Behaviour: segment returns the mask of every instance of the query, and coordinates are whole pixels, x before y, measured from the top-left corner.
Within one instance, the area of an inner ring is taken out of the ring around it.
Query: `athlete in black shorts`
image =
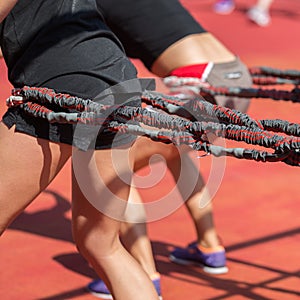
[[[111,289],[115,299],[135,299],[137,289],[141,299],[159,299],[149,278],[142,269],[120,243],[118,235],[120,222],[128,197],[132,163],[126,159],[128,143],[134,141],[131,136],[122,135],[114,137],[111,133],[99,133],[95,145],[96,150],[82,151],[72,147],[73,141],[74,126],[65,124],[61,125],[26,115],[17,107],[12,107],[4,116],[0,126],[0,233],[4,231],[13,219],[18,215],[48,186],[71,156],[73,161],[72,200],[72,222],[74,239],[78,248]],[[92,99],[104,91],[109,92],[112,86],[120,83],[124,84],[120,91],[126,90],[126,81],[136,79],[136,70],[127,58],[119,41],[103,21],[95,0],[58,1],[46,0],[8,0],[0,5],[0,44],[8,69],[9,80],[16,87],[31,86],[52,88],[59,92]],[[84,149],[90,141],[81,135],[77,141]],[[125,97],[110,97],[110,104],[118,104],[120,99],[125,102]],[[53,105],[51,109],[58,112],[62,109]],[[4,20],[4,18],[16,1],[17,3]],[[119,178],[120,174],[124,175],[127,181]],[[132,105],[139,105],[138,101],[133,101]],[[127,270],[125,276],[120,270]],[[115,149],[111,150],[113,141]],[[114,161],[119,158],[118,164]]]

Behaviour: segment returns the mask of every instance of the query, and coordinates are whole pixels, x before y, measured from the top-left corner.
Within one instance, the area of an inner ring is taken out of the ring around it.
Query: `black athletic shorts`
[[[189,35],[207,32],[181,4],[178,0],[97,0],[98,6],[108,25],[121,41],[125,49],[127,55],[132,58],[137,58],[143,61],[146,67],[150,70],[154,61],[170,46],[181,39]]]
[[[105,91],[109,93],[114,85],[136,79],[136,70],[125,54],[121,44],[105,23],[103,17],[97,8],[96,0],[79,0],[75,1],[53,0],[20,0],[1,25],[0,38],[1,46],[8,68],[9,79],[14,87],[30,86],[51,88],[60,93],[65,93],[87,99],[93,99]],[[37,137],[73,145],[84,150],[88,148],[103,149],[127,144],[134,140],[133,136],[124,134],[118,135],[107,130],[97,135],[88,128],[83,130],[81,124],[79,134],[75,134],[75,125],[67,124],[50,123],[46,120],[28,115],[18,108],[10,108],[3,117],[3,122],[9,127],[16,125],[16,130]],[[121,96],[111,97],[101,99],[104,104],[123,104],[126,97]],[[139,97],[131,98],[131,102],[125,104],[136,106],[140,105]],[[124,93],[128,85],[123,85],[122,89],[117,89],[117,93]],[[62,111],[61,107],[50,107],[55,111]],[[136,88],[137,84],[132,84],[128,86]],[[141,91],[129,91],[130,94]]]

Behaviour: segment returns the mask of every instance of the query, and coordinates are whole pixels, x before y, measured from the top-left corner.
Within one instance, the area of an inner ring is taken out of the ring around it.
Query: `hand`
[[[165,82],[167,86],[171,87],[173,94],[178,94],[182,98],[190,99],[194,95],[199,94],[201,86],[226,87],[241,87],[248,88],[252,87],[252,79],[248,69],[237,57],[234,61],[223,63],[208,63],[182,67],[175,70],[171,73],[171,77],[166,78]],[[250,104],[250,100],[245,98],[218,96],[214,98],[204,96],[207,101],[233,109],[245,112]]]

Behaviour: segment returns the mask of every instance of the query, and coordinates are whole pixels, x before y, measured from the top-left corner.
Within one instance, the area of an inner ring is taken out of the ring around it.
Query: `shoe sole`
[[[113,298],[111,294],[109,294],[97,293],[89,289],[88,288],[88,292],[94,296],[98,298],[105,299],[111,299],[113,300]]]
[[[113,300],[113,299],[112,295],[108,294],[97,293],[92,291],[89,289],[88,288],[88,292],[98,298],[105,299],[109,299]],[[163,300],[163,297],[161,296],[159,296],[159,300]]]
[[[211,274],[217,275],[224,274],[228,272],[228,268],[226,266],[222,267],[211,267],[192,261],[176,258],[175,256],[171,255],[169,257],[170,261],[171,261],[178,264],[187,266],[192,265],[196,266],[201,267],[204,272]]]

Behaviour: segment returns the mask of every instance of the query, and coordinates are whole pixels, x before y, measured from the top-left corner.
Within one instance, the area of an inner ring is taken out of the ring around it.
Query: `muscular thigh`
[[[33,200],[42,190],[46,188],[60,170],[71,154],[71,147],[67,145],[61,145],[52,143],[42,139],[37,139],[31,136],[24,134],[15,132],[14,127],[9,129],[2,123],[0,123],[0,215],[0,225],[5,226]]]
[[[113,235],[117,232],[115,226],[119,226],[117,221],[123,221],[131,181],[132,171],[132,164],[128,155],[128,149],[106,149],[108,150],[86,151],[74,150],[72,158],[73,174],[72,192],[73,228],[75,235],[84,235],[94,227],[106,233],[111,232]]]

